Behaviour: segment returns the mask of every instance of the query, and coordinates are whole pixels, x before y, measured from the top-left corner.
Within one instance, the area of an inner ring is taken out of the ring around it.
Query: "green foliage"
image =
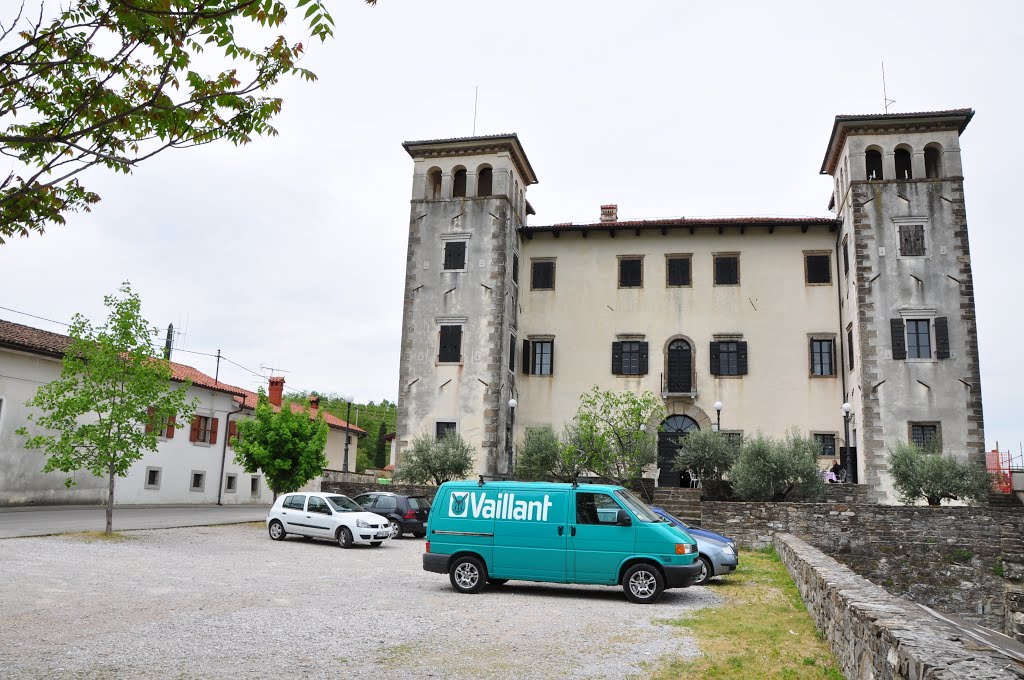
[[[238,421],[238,436],[233,444],[236,462],[250,473],[262,470],[269,487],[276,495],[295,491],[322,472],[328,464],[324,451],[327,443],[328,427],[320,412],[314,420],[306,410],[295,412],[287,405],[276,412],[260,387],[257,406],[252,417]]]
[[[575,448],[569,443],[573,441],[571,431],[568,427],[564,438],[560,439],[551,426],[544,426],[527,428],[525,437],[521,446],[515,469],[515,478],[530,481],[572,481],[581,471],[572,467]]]
[[[417,484],[433,483],[439,485],[446,481],[465,479],[472,469],[474,462],[473,450],[458,433],[449,432],[440,440],[427,434],[417,436],[399,461],[394,477],[395,481]]]
[[[894,450],[890,450],[888,465],[893,484],[902,503],[913,504],[924,498],[930,506],[939,506],[943,499],[984,501],[992,487],[991,476],[981,466],[961,462],[951,455],[944,455],[941,450],[941,441],[936,439],[923,451],[913,443],[899,442]]]
[[[7,237],[43,232],[48,224],[64,224],[64,213],[86,210],[101,199],[81,185],[76,175],[96,164],[127,174],[146,159],[166,149],[190,147],[225,139],[237,145],[249,142],[253,135],[277,134],[270,121],[281,110],[282,100],[265,93],[283,77],[296,76],[312,82],[316,75],[298,65],[304,46],[279,35],[264,46],[250,44],[254,37],[283,28],[290,9],[300,10],[312,36],[322,41],[333,34],[334,21],[322,0],[69,0],[65,3],[38,3],[38,11],[17,2],[6,3],[6,20],[0,18],[0,39],[5,49],[0,55],[0,119],[8,122],[0,130],[0,151],[20,162],[23,176],[12,171],[0,184],[0,244]],[[50,6],[59,10],[54,18],[45,17]]]
[[[385,438],[387,433],[387,424],[383,419],[379,425],[377,431],[377,435],[375,445],[375,453],[374,460],[375,466],[379,469],[383,469],[388,463],[389,454],[387,442]]]
[[[645,467],[657,461],[657,424],[663,420],[665,412],[660,399],[648,391],[640,395],[630,392],[601,391],[596,385],[591,391],[582,395],[571,435],[575,440],[574,450],[580,456],[579,464],[581,468],[624,485],[641,477]]]
[[[817,458],[819,447],[813,438],[804,437],[793,427],[782,441],[759,434],[744,441],[738,459],[730,475],[735,494],[746,501],[783,501],[793,492],[812,497],[819,496],[823,493],[824,483],[820,476]]]
[[[307,407],[309,395],[316,394],[320,397],[320,409],[341,419],[351,418],[351,424],[370,434],[361,438],[359,448],[367,453],[367,468],[376,466],[375,455],[370,454],[375,451],[375,444],[372,438],[374,433],[378,433],[381,423],[386,423],[386,432],[395,432],[397,419],[396,404],[384,398],[378,403],[371,401],[364,403],[352,402],[351,409],[348,409],[349,402],[343,397],[332,393],[319,393],[314,391],[309,393],[296,393],[287,400]]]
[[[720,433],[710,430],[694,430],[679,439],[679,451],[675,460],[675,469],[681,471],[688,470],[700,478],[703,496],[708,499],[724,499],[729,496],[730,484],[724,480],[739,458],[739,449],[726,437]]]
[[[150,423],[165,423],[176,415],[175,427],[180,429],[191,419],[196,403],[186,401],[188,381],[173,390],[170,383],[172,372],[168,362],[157,357],[152,341],[154,330],[142,317],[140,300],[126,281],[120,289],[121,295],[105,295],[104,302],[110,312],[105,324],[95,327],[82,315],[75,314],[68,333],[72,340],[64,355],[60,378],[40,387],[27,405],[39,409],[43,415],[30,414],[28,419],[34,426],[31,435],[28,427],[19,428],[18,434],[26,437],[25,448],[42,450],[49,456],[42,470],[70,472],[86,469],[95,476],[109,478],[106,533],[111,534],[115,476],[126,476],[132,465],[148,452],[156,451],[158,430],[146,431]],[[65,483],[70,487],[74,482],[69,478]]]

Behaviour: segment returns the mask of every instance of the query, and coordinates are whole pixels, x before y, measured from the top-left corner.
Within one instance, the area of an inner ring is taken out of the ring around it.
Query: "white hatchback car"
[[[273,505],[266,520],[269,534],[273,540],[284,540],[289,533],[306,537],[336,540],[343,549],[358,543],[378,547],[392,535],[388,519],[364,510],[361,506],[346,496],[332,493],[310,492],[298,492],[280,496]]]

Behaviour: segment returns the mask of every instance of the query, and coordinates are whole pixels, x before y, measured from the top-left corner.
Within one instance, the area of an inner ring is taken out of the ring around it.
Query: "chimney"
[[[309,396],[309,401],[311,416],[315,417],[319,408],[320,401],[320,397],[314,394]]]
[[[617,222],[617,204],[601,205],[601,214],[600,221],[604,223],[609,222]]]
[[[283,390],[285,381],[285,377],[269,377],[269,384],[268,399],[272,405],[280,407],[282,404]]]

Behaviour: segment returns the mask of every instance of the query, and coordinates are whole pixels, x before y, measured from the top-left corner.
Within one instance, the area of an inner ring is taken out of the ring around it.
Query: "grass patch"
[[[109,542],[111,543],[126,542],[136,538],[120,532],[115,531],[108,535],[102,531],[88,531],[70,535],[70,537],[87,542]]]
[[[652,669],[652,678],[667,680],[682,677],[723,680],[757,678],[787,680],[808,680],[813,679],[844,680],[838,666],[827,644],[817,633],[795,586],[774,550],[741,553],[740,568],[727,578],[712,582],[716,593],[727,601],[723,606],[693,612],[682,618],[662,622],[687,629],[696,639],[703,656],[693,660],[669,660]]]

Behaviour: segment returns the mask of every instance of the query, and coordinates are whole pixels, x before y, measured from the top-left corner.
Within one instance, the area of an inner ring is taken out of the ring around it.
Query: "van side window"
[[[618,511],[620,507],[609,495],[601,493],[580,492],[576,493],[576,524],[616,524]]]

